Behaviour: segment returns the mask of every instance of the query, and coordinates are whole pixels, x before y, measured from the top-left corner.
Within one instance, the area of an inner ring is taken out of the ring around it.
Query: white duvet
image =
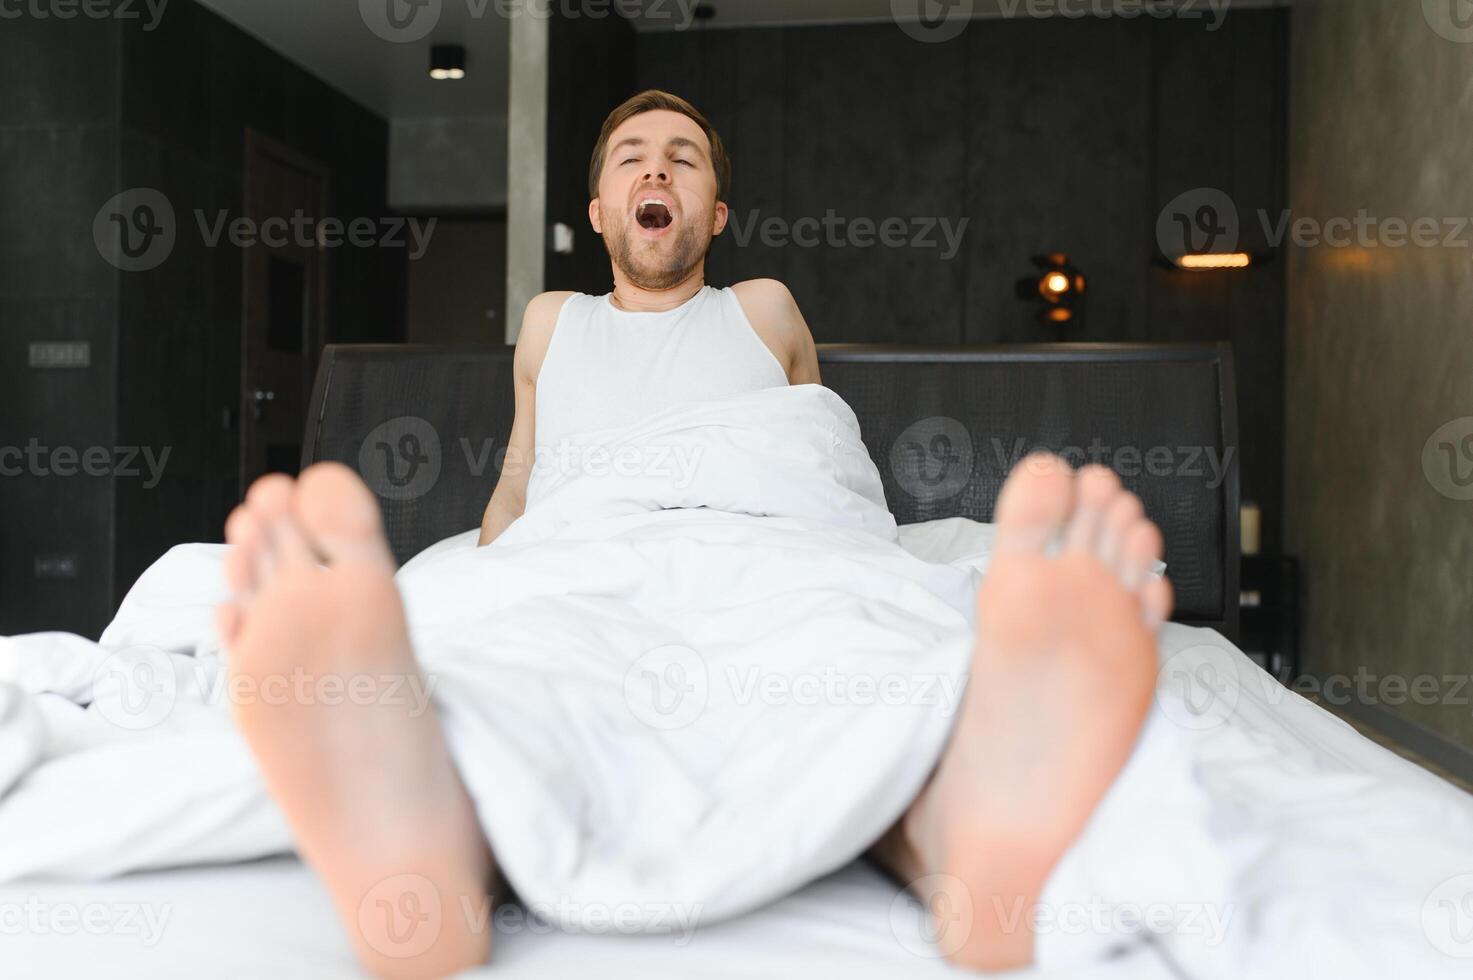
[[[852,412],[832,391],[808,384],[671,409],[632,427],[595,434],[534,474],[528,511],[487,549],[460,535],[417,556],[397,576],[425,679],[380,694],[438,714],[500,866],[535,913],[568,929],[606,929],[612,914],[635,929],[683,931],[752,909],[854,859],[903,811],[942,751],[966,679],[976,578],[986,566],[986,535],[963,557],[917,539],[903,548]],[[1158,703],[1134,757],[1021,926],[1036,929],[1042,964],[1098,959],[1119,943],[1153,941],[1190,976],[1460,976],[1473,947],[1473,863],[1473,811],[1464,795],[1388,754],[1346,757],[1344,725],[1276,685],[1214,632],[1167,626]],[[291,838],[228,717],[226,677],[209,622],[222,593],[219,545],[174,548],[140,578],[98,645],[63,633],[0,639],[0,882],[34,875],[95,878],[184,864],[234,861],[291,850]],[[323,702],[343,692],[298,688]]]

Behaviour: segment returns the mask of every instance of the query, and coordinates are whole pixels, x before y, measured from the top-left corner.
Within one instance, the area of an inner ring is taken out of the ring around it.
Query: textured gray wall
[[[1354,676],[1361,667],[1369,678],[1465,675],[1473,669],[1473,501],[1452,499],[1437,489],[1459,493],[1454,477],[1467,478],[1473,459],[1461,457],[1455,470],[1435,444],[1425,466],[1423,448],[1440,426],[1473,415],[1473,267],[1466,228],[1459,247],[1315,246],[1289,249],[1287,340],[1287,540],[1304,561],[1307,666],[1316,673]],[[1473,216],[1473,41],[1454,42],[1451,22],[1431,23],[1451,3],[1425,5],[1407,0],[1313,0],[1297,4],[1292,16],[1290,198],[1296,218],[1369,217],[1415,219],[1451,220]],[[1360,702],[1473,748],[1469,693],[1439,679],[1440,705],[1371,683]],[[1458,452],[1473,420],[1445,438]]]
[[[1243,272],[1192,275],[1157,267],[1157,218],[1179,196],[1207,187],[1237,202],[1242,246],[1257,251],[1266,247],[1254,211],[1283,208],[1288,11],[1234,9],[1215,31],[1198,21],[1108,18],[976,19],[949,41],[923,43],[892,24],[718,30],[638,35],[638,86],[666,87],[694,101],[724,136],[734,159],[732,211],[750,233],[743,243],[735,220],[714,244],[705,272],[714,285],[770,275],[789,284],[819,342],[970,344],[1057,341],[1231,341],[1237,359],[1243,495],[1264,506],[1264,551],[1278,554],[1282,519],[1283,263],[1269,262]],[[933,231],[930,247],[811,247],[754,233],[756,220],[822,218],[830,211],[850,219],[968,221],[958,252],[948,260]],[[1065,250],[1089,277],[1087,316],[1064,331],[1039,325],[1035,304],[1018,300],[1013,283],[1031,270],[1031,254]],[[598,278],[566,282],[568,289],[607,290],[607,259]],[[575,145],[583,160],[590,137]]]
[[[400,211],[432,213],[450,211],[503,212],[507,202],[507,118],[489,115],[474,117],[438,117],[394,120],[390,127],[389,152],[389,206]]]

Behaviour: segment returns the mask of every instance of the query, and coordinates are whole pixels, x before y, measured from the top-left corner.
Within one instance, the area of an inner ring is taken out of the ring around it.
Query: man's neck
[[[689,300],[704,287],[704,268],[698,268],[690,277],[676,285],[664,290],[650,290],[634,285],[616,270],[612,301],[616,308],[630,312],[662,312],[674,309]]]

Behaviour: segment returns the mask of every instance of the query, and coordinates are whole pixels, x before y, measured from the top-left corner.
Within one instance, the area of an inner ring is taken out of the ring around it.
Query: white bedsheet
[[[35,923],[31,929],[0,932],[0,971],[7,977],[47,980],[100,977],[110,980],[197,980],[202,976],[246,980],[358,980],[362,978],[328,896],[311,872],[294,859],[282,858],[231,866],[146,873],[98,883],[48,882],[0,885],[0,914],[9,909]],[[928,951],[914,903],[872,869],[856,863],[766,907],[725,923],[700,927],[692,937],[570,934],[542,927],[505,913],[495,918],[492,963],[461,975],[478,980],[649,980],[666,976],[697,980],[896,980],[940,980],[962,976]],[[1143,947],[1120,959],[1079,969],[1031,970],[1009,975],[1019,980],[1181,980],[1151,948]],[[79,924],[83,913],[96,917],[91,930]]]
[[[944,741],[967,661],[975,563],[928,564],[901,549],[851,412],[827,390],[802,385],[676,411],[601,438],[648,461],[657,449],[702,459],[685,486],[647,469],[625,476],[543,474],[534,506],[488,550],[445,545],[399,572],[415,642],[458,763],[500,861],[522,895],[564,929],[592,928],[614,908],[638,909],[646,927],[669,926],[673,909],[705,927],[768,903],[849,862],[900,813],[929,771]],[[1030,914],[1043,971],[1083,968],[1144,945],[1185,976],[1463,976],[1473,953],[1473,808],[1465,795],[1370,743],[1276,683],[1213,632],[1167,626],[1157,703],[1132,760]],[[0,641],[0,882],[27,876],[94,878],[183,864],[234,861],[289,850],[290,839],[225,711],[209,611],[221,595],[218,546],[182,546],[142,576],[99,645],[56,633]],[[898,678],[903,696],[893,705],[876,693],[875,678]]]

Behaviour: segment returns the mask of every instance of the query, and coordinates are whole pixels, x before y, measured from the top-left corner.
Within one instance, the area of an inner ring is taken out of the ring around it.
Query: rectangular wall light
[[[1249,252],[1233,252],[1231,253],[1201,253],[1180,255],[1176,258],[1175,263],[1180,269],[1192,271],[1204,271],[1247,268],[1253,263]]]

